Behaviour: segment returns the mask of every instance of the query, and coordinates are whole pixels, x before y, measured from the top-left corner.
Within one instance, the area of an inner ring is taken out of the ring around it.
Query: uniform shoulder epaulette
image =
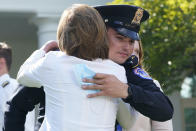
[[[6,82],[3,82],[1,86],[4,88],[11,82],[8,81],[4,81]]]

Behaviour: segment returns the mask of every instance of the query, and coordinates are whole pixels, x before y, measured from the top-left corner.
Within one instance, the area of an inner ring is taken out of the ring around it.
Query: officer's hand
[[[99,90],[101,91],[93,94],[90,94],[86,97],[92,98],[90,97],[103,96],[108,96],[116,98],[126,98],[128,95],[128,90],[127,92],[128,86],[128,85],[124,83],[123,83],[119,80],[113,75],[98,73],[93,77],[95,78],[91,79],[83,79],[83,82],[91,83],[95,83],[92,85],[83,85],[82,88],[86,90]]]
[[[59,48],[58,47],[57,41],[53,40],[51,40],[47,42],[40,48],[42,49],[47,53],[52,50]]]

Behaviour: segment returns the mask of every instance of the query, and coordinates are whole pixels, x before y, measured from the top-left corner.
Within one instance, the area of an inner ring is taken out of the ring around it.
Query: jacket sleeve
[[[130,106],[128,105],[130,104],[124,103],[120,98],[119,102],[117,114],[117,120],[121,127],[125,129],[128,129],[132,127],[136,120],[138,112]]]
[[[152,128],[152,131],[173,131],[173,129],[172,120],[170,120],[163,122],[153,121],[152,119],[151,123],[152,127],[151,125]]]
[[[168,98],[168,97],[163,94],[160,90],[152,90],[144,89],[141,87],[136,85],[130,84],[129,85],[129,89],[130,87],[132,92],[131,96],[123,100],[128,103],[142,114],[156,121],[165,121],[171,119],[173,115],[173,108],[172,104]]]
[[[172,120],[171,118],[170,120],[162,122],[151,120],[151,125],[152,131],[173,131],[173,127]],[[161,89],[162,93],[164,91],[162,90],[160,85],[158,81],[156,80],[154,80],[154,83]]]
[[[171,119],[173,115],[173,107],[171,102],[169,99],[160,89],[154,82],[151,77],[147,77],[148,75],[143,75],[145,72],[143,72],[140,70],[142,74],[143,76],[140,76],[140,73],[136,72],[126,69],[126,73],[128,81],[129,88],[128,90],[129,96],[125,99],[123,99],[124,101],[128,103],[138,111],[142,114],[156,121],[166,121]],[[135,74],[138,73],[139,75]]]
[[[21,84],[25,86],[31,87],[35,87],[39,88],[41,87],[43,83],[42,83],[41,79],[43,75],[41,74],[47,74],[47,73],[43,71],[45,71],[44,65],[47,65],[47,63],[45,63],[45,58],[47,58],[43,56],[45,56],[45,51],[40,49],[33,52],[31,56],[23,63],[18,72],[17,77],[17,81]],[[46,64],[43,64],[44,63]]]
[[[7,102],[7,109],[4,115],[4,131],[12,131],[16,129],[20,131],[24,131],[24,126],[26,118],[27,113],[35,108],[35,104],[36,105],[42,101],[45,101],[45,96],[44,92],[42,88],[34,88],[20,87],[20,89],[15,94],[10,101]]]

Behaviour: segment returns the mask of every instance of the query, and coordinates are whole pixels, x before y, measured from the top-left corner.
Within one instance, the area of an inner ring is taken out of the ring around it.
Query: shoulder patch
[[[146,72],[142,69],[138,67],[133,70],[135,75],[136,75],[144,79],[147,79],[152,80],[152,79],[147,72]]]
[[[11,82],[8,81],[4,81],[6,82],[3,82],[1,86],[4,88]]]

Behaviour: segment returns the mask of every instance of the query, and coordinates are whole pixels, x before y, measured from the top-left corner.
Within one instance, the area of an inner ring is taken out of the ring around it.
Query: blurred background
[[[0,41],[8,43],[13,48],[13,62],[10,74],[14,79],[20,66],[29,55],[35,50],[43,45],[47,40],[56,40],[56,30],[61,13],[72,4],[80,3],[87,4],[92,6],[96,5],[113,4],[127,4],[140,6],[150,12],[150,19],[142,24],[140,34],[142,41],[145,54],[145,58],[144,61],[146,70],[156,79],[160,82],[164,91],[170,98],[174,106],[174,114],[173,121],[174,131],[196,131],[196,1],[194,0],[132,0],[64,0],[32,0],[34,1],[26,0],[0,0]]]

